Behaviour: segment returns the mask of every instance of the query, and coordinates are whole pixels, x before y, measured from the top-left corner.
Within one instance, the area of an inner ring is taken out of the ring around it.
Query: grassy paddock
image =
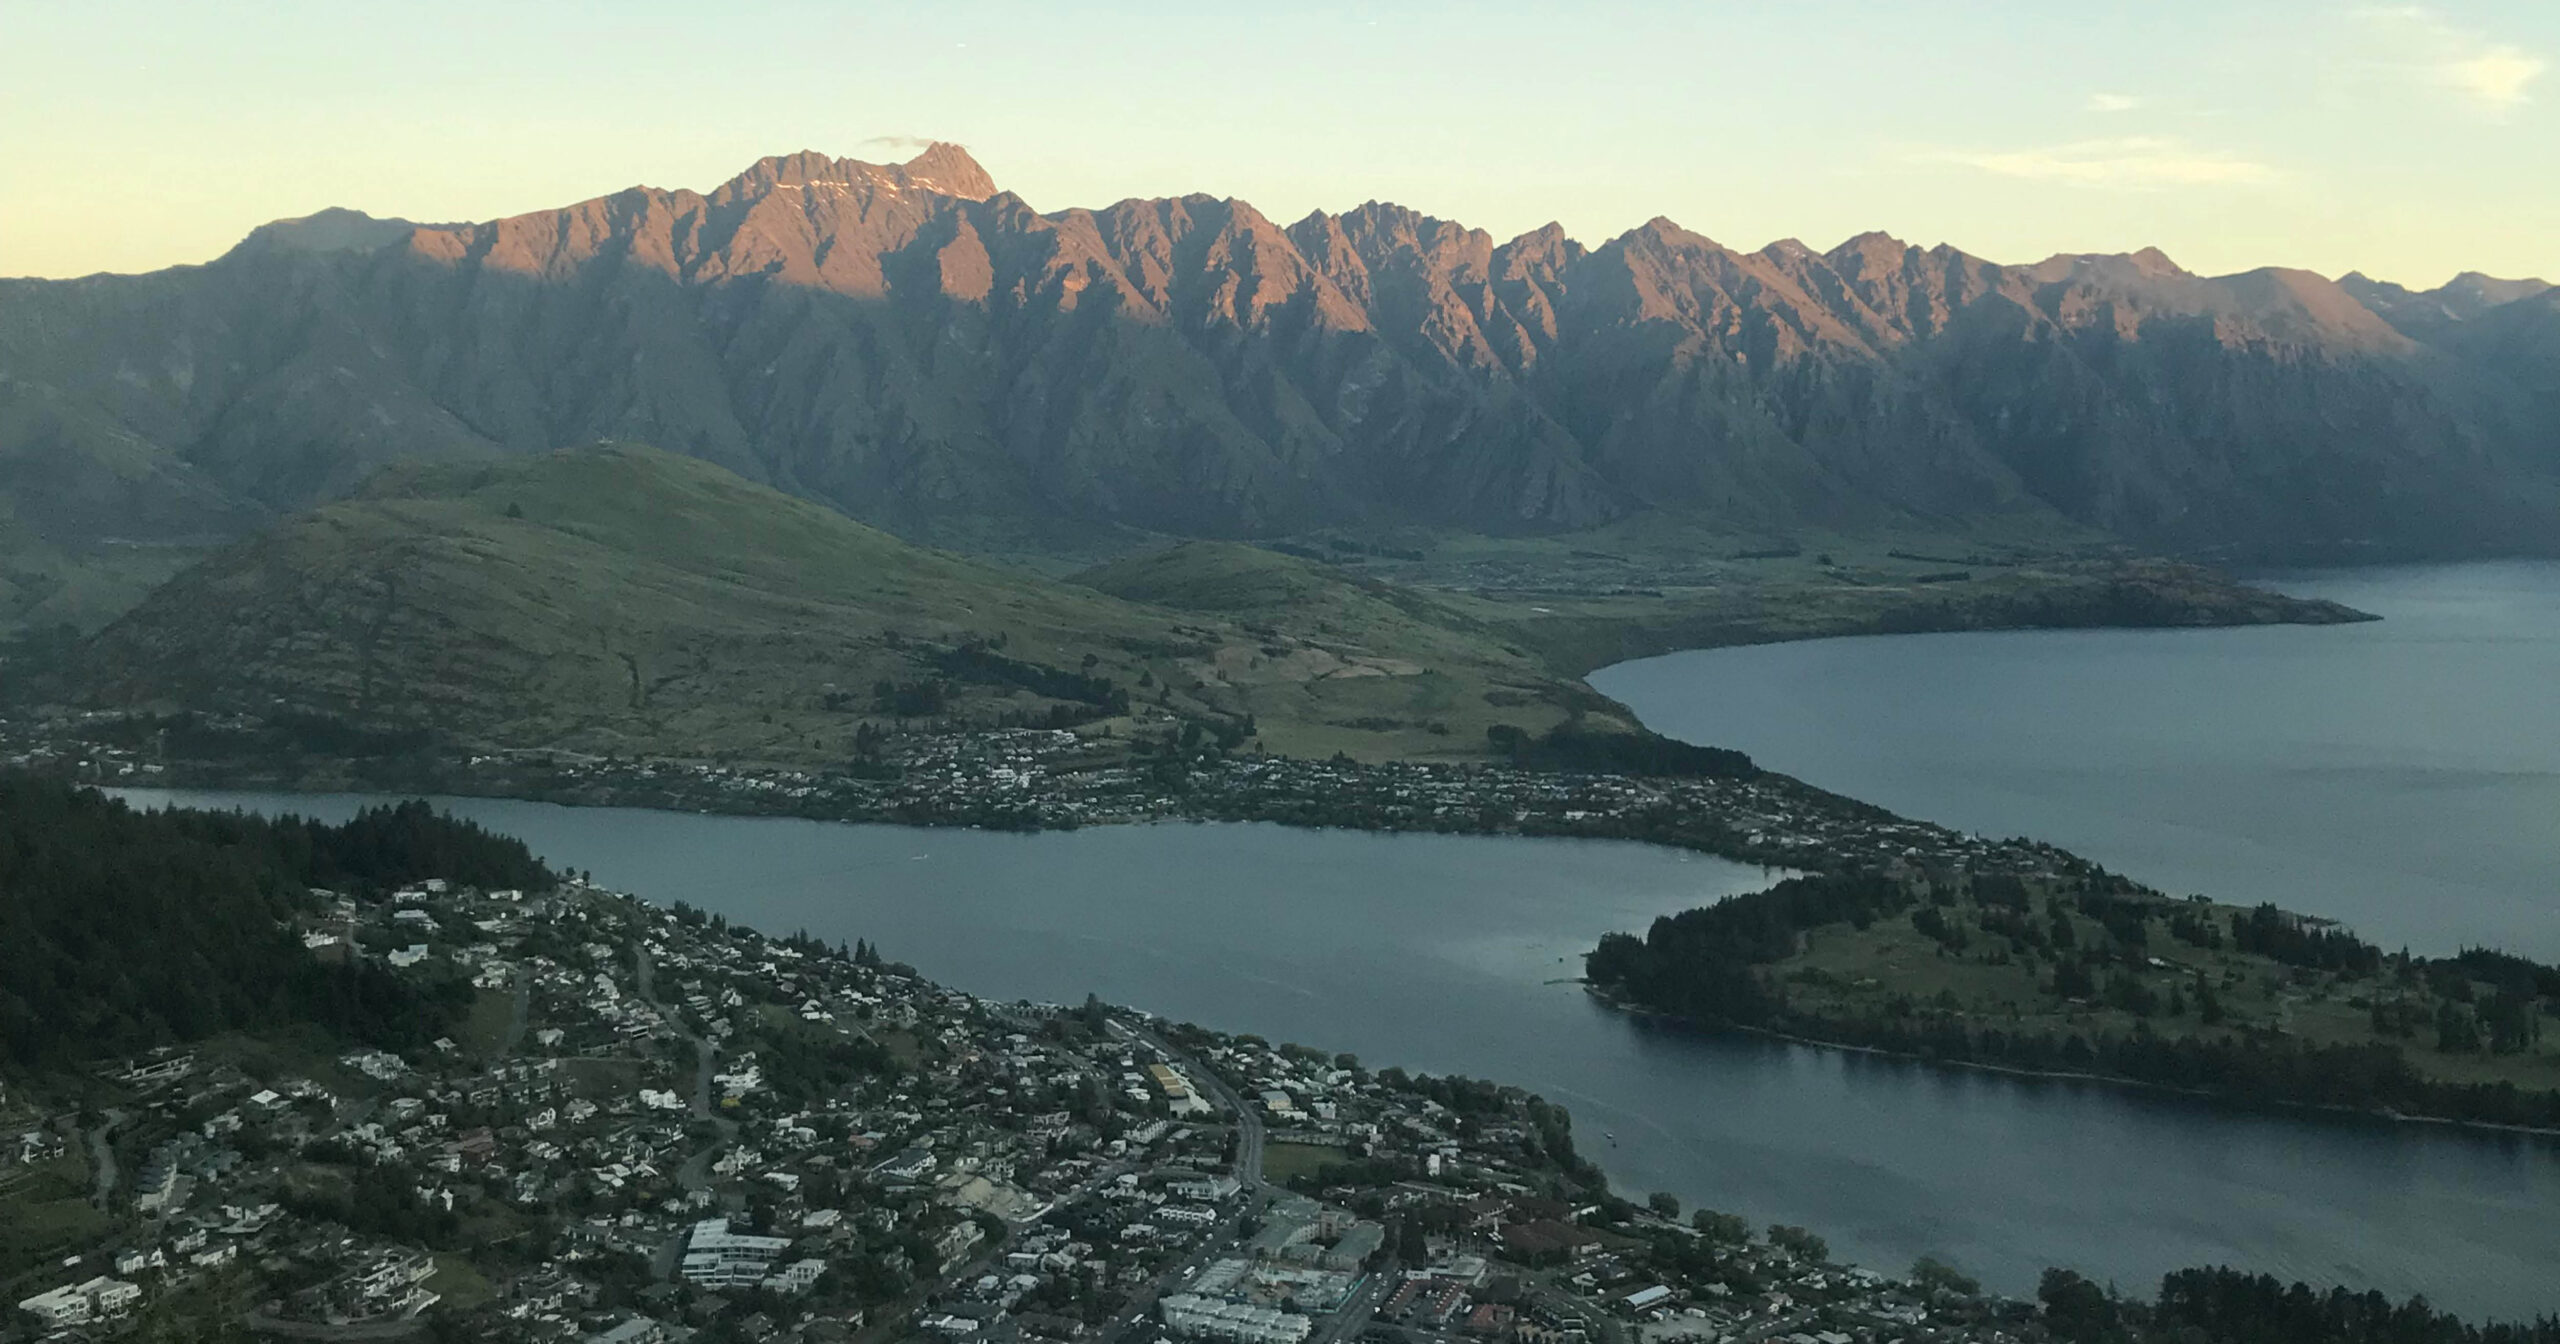
[[[65,1248],[90,1242],[105,1234],[111,1221],[89,1204],[89,1174],[86,1159],[76,1154],[70,1154],[24,1169],[13,1169],[0,1184],[0,1276],[14,1275],[62,1252]]]
[[[1348,1150],[1338,1145],[1274,1142],[1266,1145],[1263,1151],[1263,1176],[1268,1182],[1285,1183],[1298,1175],[1312,1175],[1331,1165],[1340,1164],[1351,1160]]]
[[[494,1298],[494,1291],[484,1276],[473,1267],[466,1256],[456,1253],[440,1253],[435,1256],[436,1271],[425,1284],[427,1290],[440,1294],[444,1305],[455,1310],[469,1310]]]
[[[510,990],[482,989],[477,992],[467,1018],[459,1034],[465,1050],[479,1058],[494,1057],[500,1052],[513,1017],[513,994]]]

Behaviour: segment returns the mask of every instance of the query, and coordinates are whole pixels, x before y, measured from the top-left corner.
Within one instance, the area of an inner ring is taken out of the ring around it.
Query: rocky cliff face
[[[61,540],[231,534],[272,513],[336,496],[391,459],[518,454],[602,438],[648,439],[907,533],[968,539],[1034,526],[1129,525],[1194,536],[1274,534],[1336,524],[1426,523],[1490,531],[1569,529],[1669,507],[1769,529],[2063,515],[2151,547],[2252,556],[2455,553],[2560,547],[2560,301],[2534,284],[2469,277],[2432,294],[2281,269],[2200,278],[2153,251],[2010,266],[1868,233],[1823,253],[1790,241],[1743,253],[1660,219],[1588,249],[1552,226],[1508,241],[1385,203],[1278,225],[1243,202],[1192,196],[1043,214],[1003,190],[962,150],[942,144],[899,166],[799,154],[766,159],[708,193],[644,189],[489,223],[420,226],[335,211],[266,227],[216,263],[144,276],[0,283],[0,461],[19,516]]]

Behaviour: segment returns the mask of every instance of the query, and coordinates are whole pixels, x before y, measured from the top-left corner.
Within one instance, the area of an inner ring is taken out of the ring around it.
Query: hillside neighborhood
[[[1932,1266],[1910,1283],[1830,1263],[1818,1237],[1618,1198],[1575,1149],[1564,1112],[1516,1090],[1159,1021],[1105,1005],[997,1003],[940,987],[870,947],[770,936],[573,881],[542,895],[424,880],[375,900],[332,894],[298,930],[313,959],[377,959],[400,975],[468,982],[468,1027],[411,1052],[341,1051],[317,1036],[225,1036],[112,1063],[74,1090],[0,1094],[0,1203],[9,1339],[173,1338],[868,1341],[1316,1344],[1811,1342],[2005,1337],[2033,1315]]]

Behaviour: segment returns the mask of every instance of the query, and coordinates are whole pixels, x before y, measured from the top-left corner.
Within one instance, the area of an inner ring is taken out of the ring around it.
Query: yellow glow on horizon
[[[2006,261],[2153,246],[2208,274],[2276,263],[2432,285],[2461,270],[2560,276],[2560,5],[2230,7],[2184,0],[2134,7],[1978,3],[1885,7],[1830,0],[1785,7],[1618,2],[1562,18],[1533,6],[1309,5],[1240,10],[1118,2],[1073,24],[1028,23],[1023,6],[977,0],[912,11],[787,2],[742,6],[714,21],[667,3],[278,5],[255,13],[133,0],[74,7],[0,3],[0,274],[61,276],[207,261],[261,222],[337,205],[420,220],[481,219],[560,206],[638,183],[709,188],[761,155],[799,149],[895,161],[910,137],[967,143],[1000,183],[1045,210],[1196,191],[1241,197],[1279,220],[1386,198],[1507,237],[1555,219],[1592,244],[1661,214],[1740,248],[1794,236],[1820,249],[1869,228]]]

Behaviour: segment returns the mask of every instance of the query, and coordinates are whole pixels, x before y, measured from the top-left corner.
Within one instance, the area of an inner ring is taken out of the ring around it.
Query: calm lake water
[[[2057,1262],[2145,1293],[2170,1268],[2214,1262],[2429,1297],[2463,1311],[2511,1316],[2560,1309],[2560,1156],[2540,1142],[2357,1120],[2251,1114],[2118,1089],[1945,1072],[1857,1055],[1652,1027],[1597,1009],[1565,978],[1597,935],[1764,883],[1759,870],[1649,846],[1173,824],[1022,836],[452,799],[452,809],[524,838],[549,859],[659,901],[685,900],[776,933],[804,928],[830,939],[869,938],[945,982],[985,995],[1077,1002],[1087,992],[1182,1019],[1357,1053],[1368,1063],[1490,1077],[1533,1088],[1572,1107],[1582,1145],[1623,1189],[1815,1228],[1845,1257],[1892,1270],[1932,1253],[2019,1294]],[[365,801],[356,797],[134,792],[132,798],[344,817]]]
[[[2560,563],[2530,562],[2333,572],[2269,579],[2279,590],[2339,601],[2386,619],[2349,626],[2180,631],[2046,631],[1863,638],[1684,653],[1617,665],[1590,679],[1669,736],[1744,749],[1765,766],[1906,814],[1971,831],[2047,839],[2176,894],[2195,892],[2340,918],[2374,941],[2436,953],[2489,944],[2546,959],[2560,958]]]

